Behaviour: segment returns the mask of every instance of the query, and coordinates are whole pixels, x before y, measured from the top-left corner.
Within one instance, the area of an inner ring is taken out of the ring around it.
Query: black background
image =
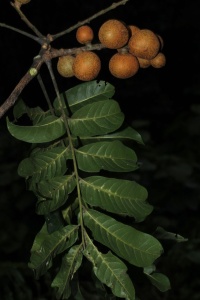
[[[144,230],[152,231],[159,226],[188,238],[188,242],[182,243],[164,243],[166,249],[160,269],[171,278],[172,290],[164,294],[156,293],[151,295],[144,289],[139,292],[141,299],[200,300],[199,269],[200,260],[198,256],[199,246],[199,151],[200,141],[199,98],[200,64],[199,56],[200,50],[200,23],[198,1],[165,0],[139,1],[129,0],[126,4],[99,17],[90,23],[96,33],[94,42],[98,42],[97,33],[100,26],[104,21],[110,18],[120,19],[129,24],[134,24],[142,28],[149,28],[161,35],[164,41],[163,52],[166,56],[167,62],[165,67],[161,69],[150,68],[141,70],[132,78],[125,80],[116,79],[109,74],[107,66],[112,50],[103,50],[99,53],[102,63],[102,69],[97,79],[108,81],[116,87],[115,99],[119,102],[128,122],[142,134],[146,147],[138,147],[137,151],[142,164],[141,170],[133,177],[137,179],[149,189],[149,200],[155,207],[153,214],[144,225]],[[42,221],[40,217],[35,215],[34,209],[35,201],[31,195],[26,193],[24,183],[17,175],[17,166],[27,149],[24,143],[20,143],[9,136],[5,127],[6,115],[12,117],[12,108],[0,121],[0,186],[1,190],[0,211],[1,236],[0,241],[0,254],[1,260],[0,269],[4,262],[23,263],[28,261],[30,248],[34,237]],[[112,1],[73,0],[73,1],[33,0],[22,8],[27,17],[44,35],[57,33],[89,17],[112,4]],[[30,39],[11,30],[0,27],[0,105],[6,100],[20,79],[32,64],[33,57],[39,53],[40,46]],[[23,22],[7,0],[0,0],[0,22],[13,26],[32,33]],[[35,79],[22,91],[22,97],[29,106],[43,105],[43,96]],[[69,35],[64,36],[53,43],[54,48],[70,48],[79,46],[73,30]],[[82,82],[75,78],[68,79],[62,78],[58,74],[57,79],[60,92]],[[49,88],[49,96],[53,100],[55,96],[46,67],[42,65],[41,72],[45,83]],[[56,73],[56,58],[53,64]]]

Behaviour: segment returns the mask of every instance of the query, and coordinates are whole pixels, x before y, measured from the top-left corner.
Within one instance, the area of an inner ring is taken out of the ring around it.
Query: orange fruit
[[[67,77],[65,78],[74,76],[74,73],[72,68],[74,61],[75,57],[71,55],[65,55],[67,56],[62,56],[58,58],[57,66],[57,70],[61,76],[65,77]]]
[[[154,58],[150,60],[151,66],[155,68],[160,68],[164,67],[166,63],[166,59],[165,55],[161,52],[159,52]]]
[[[141,58],[138,57],[138,61],[139,61],[140,68],[144,68],[142,69],[147,68],[150,66],[151,66],[150,60],[145,59]]]
[[[136,56],[140,58],[147,59],[149,60],[155,57],[158,53],[160,49],[160,43],[159,39],[156,34],[152,31],[148,29],[142,29],[137,32],[131,37],[130,38],[128,44],[129,52]]]
[[[118,78],[123,79],[129,78],[136,74],[138,72],[139,68],[139,63],[137,58],[131,54],[129,53],[115,53],[111,58],[109,62],[109,69],[112,75]]]
[[[122,22],[118,20],[114,19],[111,19],[102,24],[99,30],[98,35],[100,42],[105,46],[110,49],[118,49],[122,47],[126,44],[127,44],[129,37],[129,31],[126,25]]]
[[[130,30],[130,36],[132,36],[141,29],[137,26],[135,25],[128,25],[128,29]]]
[[[84,26],[81,26],[77,29],[76,34],[76,38],[79,43],[84,44],[90,43],[93,40],[94,36],[93,30],[90,26],[86,25],[82,25]]]
[[[101,67],[101,62],[99,56],[95,53],[91,51],[83,51],[85,52],[81,52],[76,55],[73,65],[73,70],[75,77],[76,77],[80,80],[85,81],[89,81],[95,79],[98,75],[100,71]]]

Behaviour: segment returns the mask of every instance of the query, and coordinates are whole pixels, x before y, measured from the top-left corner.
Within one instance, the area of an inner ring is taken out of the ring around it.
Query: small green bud
[[[37,73],[37,69],[33,68],[30,68],[29,72],[32,77],[33,75],[33,77],[37,75],[38,71]]]

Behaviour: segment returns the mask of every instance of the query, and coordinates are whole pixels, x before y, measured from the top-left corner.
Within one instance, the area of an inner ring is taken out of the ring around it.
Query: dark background
[[[141,299],[200,300],[200,233],[199,208],[200,196],[199,180],[200,112],[200,62],[199,58],[200,48],[200,23],[198,1],[165,0],[137,1],[129,0],[125,6],[121,6],[97,18],[90,23],[95,33],[95,42],[98,42],[97,34],[99,26],[110,17],[120,19],[127,23],[150,29],[161,35],[164,41],[163,53],[166,55],[167,63],[163,69],[142,69],[132,78],[125,80],[116,79],[109,74],[107,65],[112,51],[104,50],[99,53],[102,63],[102,69],[97,79],[108,81],[116,87],[115,99],[119,102],[122,110],[125,114],[127,122],[140,132],[145,143],[145,147],[135,145],[141,165],[141,169],[132,176],[148,188],[149,194],[149,202],[154,205],[154,211],[140,227],[145,231],[154,232],[158,226],[187,238],[187,242],[179,242],[162,240],[165,250],[159,266],[160,270],[170,278],[172,289],[164,294],[154,290],[150,291],[148,286],[142,286],[138,293]],[[26,154],[27,145],[9,136],[5,126],[6,115],[0,121],[0,278],[0,293],[1,299],[51,299],[49,288],[48,276],[37,283],[27,265],[33,240],[43,221],[41,217],[35,214],[35,198],[26,190],[24,181],[17,174],[17,165]],[[57,33],[87,18],[110,5],[112,1],[75,0],[71,1],[61,0],[32,0],[29,4],[23,7],[23,11],[31,21],[44,35]],[[31,65],[33,57],[37,55],[40,49],[39,45],[26,37],[8,29],[0,27],[0,105],[4,102],[20,79]],[[31,33],[7,0],[0,0],[0,21]],[[22,97],[29,106],[43,105],[44,99],[36,80],[34,80],[22,91]],[[55,41],[52,46],[59,48],[69,48],[79,46],[75,39],[75,31]],[[80,83],[76,78],[68,79],[57,77],[60,92]],[[46,84],[49,88],[49,96],[53,100],[56,95],[50,84],[49,76],[45,66],[42,66],[41,73]],[[6,114],[12,118],[12,109]],[[56,72],[56,60],[52,62]]]

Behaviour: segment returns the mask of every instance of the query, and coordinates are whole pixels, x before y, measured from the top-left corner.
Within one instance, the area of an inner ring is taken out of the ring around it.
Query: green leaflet
[[[53,199],[56,201],[58,201],[58,199],[65,199],[69,193],[71,193],[76,185],[76,181],[73,172],[71,175],[67,175],[55,177],[48,180],[39,181],[41,182],[38,185],[38,190],[42,196]]]
[[[14,105],[13,112],[14,118],[17,119],[21,117],[22,115],[27,113],[27,107],[25,103],[22,99],[23,98],[18,98],[18,100],[16,104]]]
[[[122,124],[124,120],[124,115],[121,111],[119,105],[116,101],[112,100],[104,100],[100,101],[90,104],[88,104],[78,110],[73,114],[69,120],[69,124],[72,135],[77,136],[90,136],[106,134],[113,131],[117,130]]]
[[[33,247],[31,250],[31,255],[29,265],[29,267],[35,271],[37,278],[45,273],[52,265],[52,261],[54,257],[73,245],[76,241],[78,237],[78,225],[69,225],[56,231],[51,234],[46,234],[45,229],[42,229],[42,233],[36,236]]]
[[[45,200],[39,201],[37,204],[37,213],[40,214],[45,214],[55,210],[62,206],[67,200],[69,195],[74,189],[76,186],[76,181],[73,173],[72,175],[67,175],[63,176],[55,177],[49,180],[44,181],[44,180],[39,182],[37,186],[38,188],[38,193],[44,197],[47,199]]]
[[[130,142],[134,141],[140,144],[144,145],[144,143],[140,134],[135,130],[131,127],[129,127],[129,126],[125,128],[115,132],[114,133],[110,133],[106,135],[99,136],[87,137],[81,136],[80,139],[83,145],[93,142],[100,141],[111,141],[118,140],[126,142]]]
[[[176,233],[166,231],[165,229],[160,226],[159,225],[156,229],[155,234],[158,239],[165,240],[172,240],[176,242],[184,242],[188,241],[188,238],[186,238]]]
[[[133,217],[139,222],[144,220],[152,211],[153,207],[146,202],[147,197],[148,195],[147,191],[144,187],[133,181],[112,178],[108,178],[101,176],[92,176],[81,180],[80,183],[82,195],[84,201],[92,206],[99,207],[110,212],[126,215]]]
[[[59,271],[56,276],[52,282],[51,286],[57,289],[56,294],[57,299],[67,299],[70,297],[71,293],[70,282],[72,279],[75,273],[78,269],[80,266],[82,262],[82,244],[78,245],[76,245],[70,248],[69,252],[67,253],[63,256],[61,266]]]
[[[61,96],[61,100],[64,105],[64,109],[66,109],[68,105],[72,113],[79,109],[87,104],[97,102],[95,101],[103,100],[111,98],[114,94],[115,92],[115,88],[109,83],[104,82],[106,81],[101,81],[97,82],[95,79],[94,81],[86,82],[80,84],[75,86],[76,87],[71,88],[60,95]],[[57,111],[58,109],[59,111],[59,103],[57,98],[56,97],[53,104]],[[66,107],[66,100],[68,104]]]
[[[118,172],[129,172],[134,170],[138,168],[137,161],[137,157],[134,151],[126,146],[121,143],[123,142],[117,141],[111,142],[100,142],[92,143],[76,149],[76,156],[79,169],[80,169],[86,172],[99,172],[101,169],[109,171]]]
[[[67,157],[68,159],[70,155],[69,148],[60,146],[54,148],[45,150],[41,149],[40,149],[36,152],[31,154],[31,156],[21,161],[18,167],[18,174],[21,176],[26,178],[32,176],[35,182],[38,182],[44,179],[52,178],[57,176],[64,175],[67,169],[66,163]]]
[[[50,110],[46,111],[42,110],[42,108],[38,106],[33,108],[28,107],[21,98],[17,101],[17,103],[13,109],[13,114],[15,118],[15,120],[19,119],[23,114],[27,114],[29,117],[31,121],[32,119],[33,125],[37,124],[47,117],[48,116],[52,115]]]
[[[64,123],[62,119],[51,115],[52,116],[48,116],[40,121],[37,125],[29,126],[22,126],[16,125],[10,122],[8,118],[7,119],[7,126],[8,130],[13,137],[22,141],[30,143],[43,143],[53,141],[59,138],[64,135],[66,131]]]
[[[36,107],[34,108],[27,108],[27,112],[29,117],[32,121],[33,125],[36,125],[43,121],[47,116],[52,116],[51,112],[50,110],[46,111],[43,111],[40,107]]]
[[[162,254],[163,250],[162,246],[159,241],[152,236],[148,234],[139,231],[129,226],[115,220],[115,219],[97,211],[90,209],[84,211],[84,222],[87,227],[91,230],[95,240],[96,240],[109,248],[119,256],[126,260],[130,263],[136,266],[141,267],[149,266]]]
[[[151,274],[145,273],[144,271],[144,273],[153,285],[162,292],[165,292],[171,288],[171,285],[169,279],[166,275],[162,274],[163,273],[154,272]]]
[[[49,234],[47,230],[46,221],[40,230],[35,237],[31,250],[31,252],[35,252],[39,250],[44,239],[46,239],[46,238]]]
[[[92,262],[93,266],[93,270],[95,274],[100,281],[105,284],[110,288],[111,288],[112,292],[115,296],[129,300],[135,300],[135,290],[130,278],[127,273],[127,268],[125,264],[118,258],[109,251],[107,254],[102,254],[93,243],[90,238],[86,234],[86,240],[87,246],[83,253],[87,258],[88,260]]]

